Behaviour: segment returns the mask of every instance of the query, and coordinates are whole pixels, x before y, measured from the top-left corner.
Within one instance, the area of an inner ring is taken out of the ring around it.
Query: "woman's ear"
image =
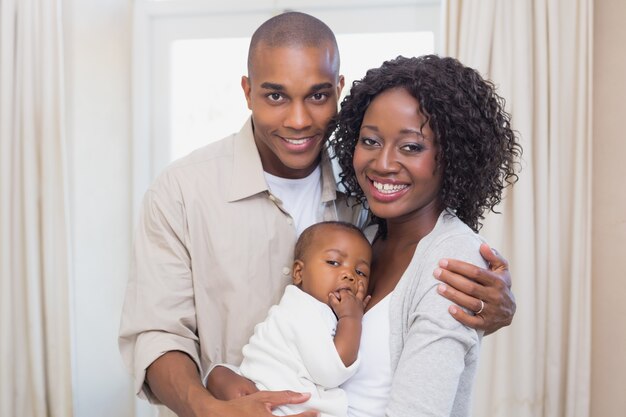
[[[295,260],[293,265],[292,274],[293,284],[299,287],[302,283],[302,276],[303,272],[304,264],[301,260]]]

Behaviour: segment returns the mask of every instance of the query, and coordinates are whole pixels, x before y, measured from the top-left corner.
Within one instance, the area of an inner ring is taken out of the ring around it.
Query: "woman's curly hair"
[[[339,180],[349,193],[356,197],[358,203],[366,203],[364,195],[358,184],[353,165],[353,157],[364,115],[369,105],[378,94],[391,88],[401,87],[415,97],[434,135],[438,150],[436,159],[439,167],[443,167],[440,197],[442,204],[476,232],[481,228],[485,210],[495,211],[494,207],[501,201],[503,189],[518,180],[515,169],[522,150],[510,125],[510,116],[504,109],[504,99],[497,95],[493,83],[483,79],[476,70],[463,66],[457,59],[430,55],[413,58],[400,57],[384,62],[381,67],[368,70],[364,78],[353,83],[350,93],[342,102],[334,136],[330,144],[342,170]],[[386,222],[372,215],[373,222],[379,225],[379,235],[386,236]]]

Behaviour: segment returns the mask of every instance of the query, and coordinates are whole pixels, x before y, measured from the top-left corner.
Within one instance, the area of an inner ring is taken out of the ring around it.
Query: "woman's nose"
[[[398,163],[395,150],[391,147],[385,146],[377,154],[374,160],[374,167],[377,171],[382,173],[389,172],[394,172],[398,170]]]

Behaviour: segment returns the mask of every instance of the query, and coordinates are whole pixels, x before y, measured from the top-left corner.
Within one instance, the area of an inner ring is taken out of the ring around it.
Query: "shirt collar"
[[[251,117],[249,117],[240,131],[234,136],[233,165],[233,169],[228,201],[232,202],[269,190],[263,175],[263,169],[259,153],[254,140]]]
[[[259,153],[254,140],[251,116],[245,123],[240,131],[234,136],[233,170],[228,202],[233,202],[269,190],[264,176],[263,169]],[[321,201],[326,202],[331,201],[336,199],[336,184],[331,162],[326,150],[322,150],[321,171],[322,190]]]
[[[326,149],[322,149],[321,168],[321,179],[322,189],[321,202],[324,203],[331,201],[336,200],[337,187],[335,178],[331,163],[330,158]]]

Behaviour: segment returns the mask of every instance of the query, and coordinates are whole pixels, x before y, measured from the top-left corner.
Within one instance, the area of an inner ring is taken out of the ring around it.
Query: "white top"
[[[348,408],[346,394],[338,387],[354,374],[360,363],[358,358],[349,368],[344,365],[334,345],[334,338],[337,320],[330,307],[302,291],[294,285],[288,285],[279,304],[271,308],[265,321],[257,325],[249,342],[243,349],[244,358],[240,368],[241,374],[255,382],[258,389],[271,391],[288,390],[311,393],[311,399],[303,404],[293,404],[281,406],[272,411],[276,415],[288,415],[300,413],[309,409],[317,409],[323,417],[346,417]]]
[[[321,184],[321,170],[319,164],[313,172],[304,178],[298,179],[288,179],[275,176],[266,172],[263,173],[272,194],[279,199],[280,199],[285,210],[292,215],[298,236],[309,226],[323,220],[321,196],[322,191]]]
[[[392,378],[390,358],[390,347],[389,338],[390,324],[389,309],[391,295],[390,293],[363,315],[361,341],[359,351],[359,356],[361,363],[354,376],[340,386],[344,389],[348,399],[348,416],[353,417],[380,417],[385,415],[385,411],[388,401]]]

